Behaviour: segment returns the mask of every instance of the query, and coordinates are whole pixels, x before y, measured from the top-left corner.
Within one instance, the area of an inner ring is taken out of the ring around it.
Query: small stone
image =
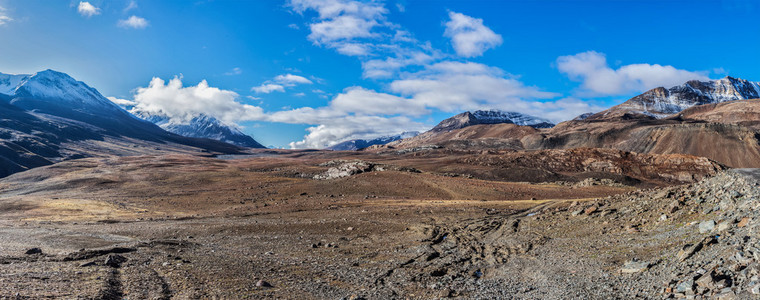
[[[91,262],[84,263],[79,266],[81,267],[87,267],[96,265],[96,263],[91,261]]]
[[[727,230],[731,228],[731,223],[727,221],[725,221],[720,223],[719,223],[717,227],[717,232],[721,232]]]
[[[660,216],[659,220],[662,221],[666,221],[668,219],[667,215],[664,214]]]
[[[678,261],[683,261],[685,260],[695,253],[701,249],[703,245],[700,243],[699,243],[692,245],[693,244],[688,244],[686,245],[678,252],[677,257]]]
[[[699,232],[702,233],[707,233],[712,231],[715,227],[715,221],[711,220],[707,220],[709,221],[704,221],[699,224]]]
[[[649,263],[640,261],[629,261],[625,263],[621,269],[621,272],[626,274],[631,273],[636,273],[644,271],[649,268]]]
[[[352,231],[355,229],[353,227],[349,227],[345,229],[348,231]]]
[[[29,255],[36,254],[41,254],[42,252],[43,251],[39,248],[38,248],[34,247],[36,248],[31,248],[27,250],[26,250],[25,254]]]
[[[721,293],[716,296],[716,299],[721,300],[731,300],[736,299],[736,296],[734,292],[729,288],[726,288],[722,290]]]
[[[699,286],[707,289],[711,289],[714,288],[714,282],[713,278],[710,274],[706,274],[702,276],[697,280],[694,282]]]
[[[585,209],[584,213],[587,215],[591,215],[592,214],[598,210],[598,207],[596,206],[592,206],[590,207],[586,209]]]
[[[760,295],[760,284],[756,284],[749,288],[751,293],[756,295]]]
[[[258,280],[256,283],[256,287],[263,287],[267,288],[274,287],[271,284],[263,280]]]
[[[742,228],[747,226],[749,222],[749,218],[747,217],[743,217],[737,225],[737,227]]]
[[[122,263],[126,262],[127,260],[126,258],[120,255],[116,254],[111,254],[107,256],[104,264],[111,267],[115,268],[119,268],[120,267]]]
[[[676,286],[676,292],[680,293],[684,293],[693,291],[694,281],[691,277],[690,279],[684,281],[680,283]]]
[[[579,209],[579,210],[574,211],[570,214],[573,216],[577,216],[581,214],[582,212],[583,214],[583,209]]]

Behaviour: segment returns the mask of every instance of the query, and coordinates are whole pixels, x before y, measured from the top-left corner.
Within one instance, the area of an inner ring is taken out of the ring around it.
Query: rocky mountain
[[[659,87],[648,91],[610,109],[591,116],[590,118],[618,117],[627,113],[642,114],[658,118],[663,118],[693,106],[714,103],[719,103],[728,101],[752,99],[760,98],[760,82],[753,82],[731,77],[726,77],[718,80],[702,81],[693,80],[681,85],[669,88]]]
[[[220,141],[242,147],[253,148],[267,148],[255,140],[250,136],[242,132],[237,126],[227,124],[211,116],[205,114],[201,114],[184,123],[180,122],[173,122],[167,115],[146,113],[132,108],[130,112],[139,117],[155,124],[165,130],[182,136],[198,138],[206,138]]]
[[[64,73],[48,70],[34,74],[22,75],[0,74],[0,176],[6,176],[13,173],[67,159],[91,156],[118,155],[130,155],[173,152],[196,153],[201,152],[236,153],[241,149],[232,145],[206,139],[189,138],[170,133],[149,122],[138,119],[103,96],[96,90]]]
[[[469,126],[483,124],[499,124],[503,123],[534,127],[535,128],[549,128],[555,125],[549,121],[544,119],[515,112],[506,112],[495,110],[478,110],[473,112],[469,111],[456,115],[441,122],[430,131],[435,132],[443,132],[463,128]]]
[[[690,81],[683,85],[669,89],[660,88],[649,91],[611,109],[591,115],[585,114],[572,120],[560,123],[551,128],[537,129],[509,124],[496,124],[474,125],[446,131],[430,131],[411,139],[390,143],[388,147],[411,148],[433,145],[453,149],[488,150],[498,149],[525,150],[589,148],[610,148],[639,153],[664,154],[686,154],[709,158],[730,167],[760,167],[760,100],[735,100],[751,97],[758,97],[758,84],[749,81],[728,77],[723,79],[707,82]],[[675,112],[668,115],[664,112]]]
[[[414,130],[413,132],[405,132],[400,134],[388,136],[379,137],[374,139],[359,139],[351,140],[339,143],[330,147],[326,148],[327,150],[344,151],[353,150],[357,150],[365,148],[376,145],[382,145],[386,144],[403,139],[415,137],[420,133]]]

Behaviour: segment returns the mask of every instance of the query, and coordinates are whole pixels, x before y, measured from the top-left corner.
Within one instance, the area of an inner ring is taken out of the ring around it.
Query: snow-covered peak
[[[167,115],[160,112],[156,113],[150,113],[141,111],[134,106],[130,111],[133,115],[137,117],[155,124],[167,131],[180,135],[190,137],[212,139],[244,147],[257,148],[265,148],[244,132],[235,124],[228,124],[212,116],[204,114],[197,115],[186,121],[173,119]]]
[[[602,114],[606,114],[617,111],[638,113],[660,118],[679,112],[696,105],[760,98],[760,83],[727,76],[718,80],[700,81],[694,80],[668,89],[661,87],[650,90],[623,103]]]
[[[483,124],[499,124],[504,123],[525,126],[530,126],[536,128],[549,128],[555,125],[546,119],[544,119],[516,112],[508,112],[497,110],[479,110],[472,112],[468,111],[454,116],[442,121],[430,131],[437,132],[443,132],[463,128],[469,126]]]
[[[21,74],[17,75],[0,74],[0,92],[15,98],[14,103],[19,102],[33,103],[25,100],[34,99],[36,103],[44,102],[47,105],[52,105],[74,110],[87,111],[94,113],[101,109],[106,109],[110,111],[122,109],[104,97],[95,89],[80,81],[76,80],[67,74],[49,69],[30,75]],[[28,109],[34,109],[36,104],[29,104]]]
[[[548,120],[516,112],[508,112],[497,110],[478,110],[471,113],[478,119],[478,120],[496,123],[512,123],[523,126],[532,126],[546,124],[553,124]]]
[[[0,73],[0,94],[11,95],[15,94],[16,89],[20,84],[22,82],[28,80],[31,75],[25,74],[6,74]]]

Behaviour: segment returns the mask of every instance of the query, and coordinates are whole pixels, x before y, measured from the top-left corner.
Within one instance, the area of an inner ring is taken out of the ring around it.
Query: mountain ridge
[[[101,95],[98,91],[64,73],[51,70],[47,70],[30,75],[16,75],[0,74],[4,93],[0,94],[0,145],[0,176],[6,176],[10,174],[68,159],[96,156],[155,154],[173,152],[209,155],[216,153],[238,153],[242,149],[233,145],[207,139],[188,138],[168,132],[149,122],[137,118]]]
[[[342,142],[332,146],[324,148],[328,150],[341,151],[358,150],[377,145],[382,145],[399,140],[414,137],[420,134],[420,133],[416,131],[410,132],[404,132],[400,134],[394,135],[382,136],[377,138],[371,139],[356,139]]]

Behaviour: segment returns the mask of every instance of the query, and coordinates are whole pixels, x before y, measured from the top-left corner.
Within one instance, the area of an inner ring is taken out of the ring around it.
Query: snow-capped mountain
[[[0,75],[0,93],[15,97],[12,104],[24,108],[45,111],[54,110],[58,108],[66,110],[74,110],[84,113],[95,110],[107,110],[113,112],[122,111],[122,109],[104,97],[95,89],[82,82],[78,81],[66,74],[52,70],[46,70],[30,75],[12,75],[4,74]]]
[[[187,153],[214,152],[219,153],[239,153],[240,148],[229,144],[207,139],[188,138],[168,132],[149,122],[139,119],[104,97],[96,90],[64,73],[48,70],[34,74],[22,75],[0,74],[0,177],[35,167],[51,164],[61,160],[85,157],[111,155],[134,155],[154,153],[180,152]]]
[[[479,110],[472,112],[468,111],[454,116],[441,122],[430,131],[439,132],[452,130],[462,128],[473,125],[486,124],[496,124],[505,123],[526,126],[530,126],[536,128],[549,128],[555,126],[550,121],[540,118],[516,112],[507,112],[496,110]]]
[[[168,131],[177,134],[188,137],[203,138],[208,138],[224,142],[243,147],[256,148],[266,148],[248,135],[247,135],[234,125],[229,125],[211,116],[202,114],[193,118],[188,122],[183,123],[173,122],[167,115],[145,113],[132,108],[131,112],[135,115],[147,121],[151,122]]]
[[[657,118],[662,118],[682,111],[693,106],[713,103],[760,98],[760,82],[753,82],[731,77],[726,77],[718,80],[702,81],[693,80],[681,85],[668,88],[660,87],[650,90],[604,112],[599,113],[599,116],[613,116],[628,113],[636,113],[648,115]]]
[[[396,135],[386,136],[380,137],[373,139],[358,139],[342,142],[325,149],[340,151],[357,150],[369,147],[375,145],[383,145],[395,141],[407,138],[415,137],[420,133],[416,131],[406,132]]]

